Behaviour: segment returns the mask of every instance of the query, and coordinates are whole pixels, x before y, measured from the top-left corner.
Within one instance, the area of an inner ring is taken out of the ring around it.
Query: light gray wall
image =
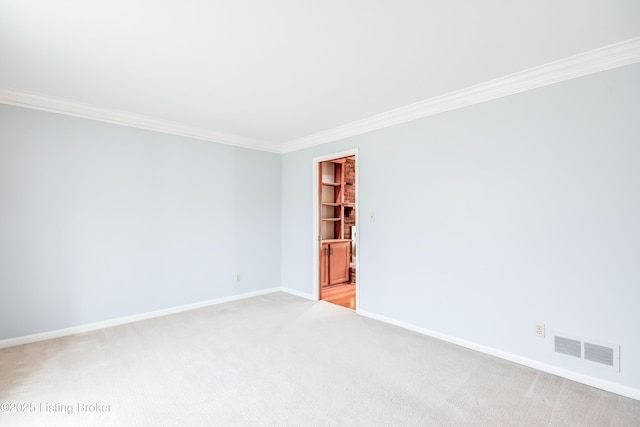
[[[279,286],[280,281],[280,155],[273,154],[15,107],[0,105],[0,339],[27,335]],[[235,273],[241,273],[241,283],[235,283]]]
[[[312,158],[352,148],[359,148],[360,243],[359,252],[360,309],[510,353],[640,389],[640,116],[640,64],[577,79],[317,147],[284,155],[282,162],[282,274],[283,286],[312,295]],[[534,321],[545,322],[548,330],[622,345],[622,372],[553,354],[547,341],[533,336]],[[368,222],[368,212],[376,213],[376,222]]]
[[[277,155],[47,113],[0,105],[0,340],[283,285],[304,293],[312,294],[312,157],[359,147],[361,309],[511,353],[640,389],[640,341],[638,337],[640,284],[640,65],[593,75],[290,154]],[[535,320],[546,322],[547,329],[622,345],[622,373],[553,356],[546,341],[533,337],[532,327]],[[376,212],[376,223],[366,221],[370,211]],[[233,282],[237,272],[243,274],[240,285]]]

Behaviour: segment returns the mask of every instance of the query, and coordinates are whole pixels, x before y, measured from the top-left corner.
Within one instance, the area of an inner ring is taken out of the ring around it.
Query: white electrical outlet
[[[543,338],[545,337],[545,325],[544,323],[536,322],[534,325],[534,335],[538,337]]]
[[[242,275],[238,274],[236,276],[236,282],[240,282],[241,280],[241,276]]]

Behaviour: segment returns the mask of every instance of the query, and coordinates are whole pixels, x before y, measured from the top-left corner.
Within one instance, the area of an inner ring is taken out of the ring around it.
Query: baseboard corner
[[[284,286],[281,286],[279,289],[280,291],[294,295],[300,297],[314,301],[318,300],[312,296],[314,295],[295,290]]]

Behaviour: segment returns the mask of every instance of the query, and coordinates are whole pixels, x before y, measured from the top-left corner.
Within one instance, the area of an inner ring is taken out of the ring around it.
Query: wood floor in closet
[[[356,288],[354,283],[348,283],[346,284],[338,285],[328,288],[322,290],[322,300],[352,309],[356,309]]]

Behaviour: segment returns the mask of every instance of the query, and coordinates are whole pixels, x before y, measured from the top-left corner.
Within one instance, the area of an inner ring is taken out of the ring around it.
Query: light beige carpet
[[[1,426],[389,426],[610,426],[640,426],[640,402],[612,394],[356,315],[353,311],[324,302],[313,302],[283,293],[276,293],[69,337],[0,350],[0,402],[5,402],[0,417]]]

